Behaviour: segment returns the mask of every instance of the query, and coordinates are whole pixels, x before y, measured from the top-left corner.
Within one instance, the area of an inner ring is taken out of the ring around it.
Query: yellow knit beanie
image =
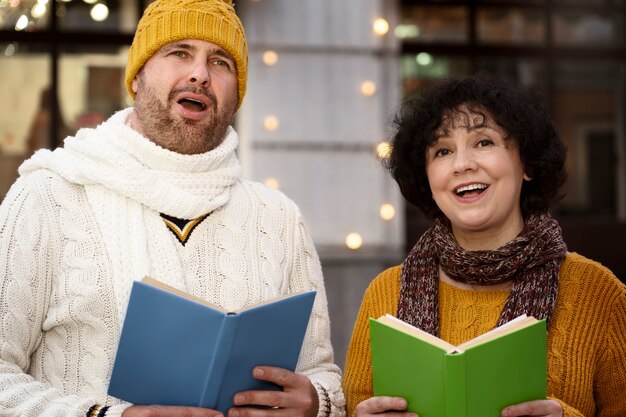
[[[125,79],[127,89],[134,99],[136,94],[132,91],[132,83],[136,75],[151,56],[162,47],[167,44],[175,41],[187,39],[197,39],[206,41],[216,44],[225,50],[235,59],[238,77],[238,98],[237,109],[241,104],[246,90],[248,55],[246,38],[242,24],[235,12],[231,0],[157,0],[149,5],[139,23],[129,53]]]

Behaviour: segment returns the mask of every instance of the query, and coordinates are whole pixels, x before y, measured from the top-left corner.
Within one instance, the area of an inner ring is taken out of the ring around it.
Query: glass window
[[[555,45],[560,46],[608,47],[623,46],[623,18],[619,15],[612,13],[595,13],[588,11],[580,11],[564,10],[555,13],[553,17],[553,36]]]
[[[59,92],[60,106],[66,132],[72,133],[82,127],[92,127],[105,120],[115,112],[130,105],[131,101],[124,84],[124,76],[127,57],[127,47],[101,47],[73,45],[71,50],[62,50],[59,61]]]
[[[57,3],[58,26],[61,31],[109,32],[112,33],[132,33],[138,20],[138,10],[137,0],[108,0],[105,2],[94,0],[86,0],[80,1],[64,0]]]
[[[50,8],[49,4],[43,2],[29,1],[12,1],[0,0],[0,29],[6,30],[27,31],[31,32],[33,31],[46,30],[49,24]]]
[[[405,96],[410,96],[417,93],[432,82],[446,77],[467,75],[470,69],[469,60],[461,57],[454,57],[438,55],[432,55],[425,52],[415,54],[405,54],[401,56],[400,63],[401,79],[403,83],[403,89]]]
[[[568,179],[565,196],[560,206],[562,213],[568,215],[580,215],[615,218],[617,211],[617,197],[618,193],[617,174],[620,170],[619,163],[624,163],[623,147],[618,146],[619,134],[619,115],[624,113],[623,88],[616,88],[616,84],[621,78],[622,64],[611,61],[589,61],[563,60],[556,63],[554,71],[554,94],[556,117],[560,131],[568,147]]]
[[[37,149],[43,147],[49,147],[51,143],[50,132],[51,111],[50,76],[50,58],[45,46],[31,44],[29,47],[15,43],[0,44],[0,53],[2,57],[0,61],[0,90],[3,98],[0,102],[0,201],[10,186],[17,177],[17,168],[25,158]]]
[[[477,4],[484,3],[500,3],[505,4],[518,3],[518,4],[521,2],[514,0],[476,0]],[[524,0],[524,3],[529,4],[537,5],[541,5],[546,3],[546,0]]]
[[[480,56],[476,61],[476,72],[482,72],[496,75],[510,80],[519,84],[539,89],[548,98],[547,73],[545,63],[539,59],[524,58],[501,56]]]
[[[545,41],[545,21],[544,14],[542,9],[527,8],[481,8],[477,10],[477,37],[479,42],[488,43],[527,45],[543,44]]]
[[[55,4],[59,31],[68,31],[100,32],[119,33],[132,33],[138,20],[139,9],[138,0],[109,0],[105,1],[89,0],[56,0]],[[48,30],[50,25],[50,20],[52,9],[52,1],[23,0],[19,1],[0,0],[0,29],[32,32]]]
[[[433,6],[428,6],[404,5],[400,23],[395,30],[395,35],[400,38],[408,42],[414,41],[432,43],[437,42],[458,42],[463,43],[468,41],[468,15],[467,8],[463,7]]]
[[[552,0],[555,5],[566,5],[589,6],[601,6],[620,7],[624,7],[624,0]]]

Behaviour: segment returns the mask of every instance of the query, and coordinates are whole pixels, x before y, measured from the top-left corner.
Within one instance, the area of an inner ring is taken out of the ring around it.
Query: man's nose
[[[194,84],[199,84],[205,86],[210,85],[211,80],[210,73],[206,61],[198,60],[193,63],[189,76],[189,81]]]

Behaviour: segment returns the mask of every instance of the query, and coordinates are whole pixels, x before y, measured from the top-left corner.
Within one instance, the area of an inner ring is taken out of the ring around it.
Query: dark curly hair
[[[472,118],[477,117],[485,122],[489,117],[506,131],[506,140],[514,140],[518,147],[521,161],[526,172],[533,180],[524,182],[521,192],[521,207],[523,216],[547,211],[552,203],[558,199],[559,190],[566,180],[565,166],[566,148],[559,135],[541,96],[533,90],[521,87],[500,79],[481,75],[460,79],[447,79],[423,92],[421,96],[407,101],[403,104],[393,120],[395,131],[390,152],[383,163],[397,183],[405,199],[419,208],[430,218],[440,217],[444,215],[433,200],[426,171],[426,155],[429,148],[437,139],[437,132],[448,119],[468,109]]]

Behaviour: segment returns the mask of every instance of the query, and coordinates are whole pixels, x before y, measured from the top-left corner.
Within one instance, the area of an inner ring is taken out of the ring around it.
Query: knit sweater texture
[[[607,268],[576,253],[569,253],[561,266],[557,302],[548,333],[547,385],[549,398],[559,401],[564,408],[564,417],[626,417],[626,319],[626,287]],[[400,286],[401,265],[382,272],[366,290],[354,328],[347,355],[343,383],[347,404],[348,415],[353,415],[357,404],[373,395],[368,319],[387,314],[396,315]],[[510,291],[475,291],[461,289],[440,281],[439,299],[440,337],[455,345],[471,339],[493,328]]]
[[[40,417],[84,417],[93,404],[112,406],[105,415],[119,416],[128,405],[106,393],[132,282],[147,275],[232,311],[284,294],[313,290],[318,291],[296,371],[310,377],[320,397],[319,416],[343,416],[344,399],[340,383],[340,370],[334,365],[326,297],[319,259],[298,207],[280,192],[241,178],[235,151],[239,140],[231,128],[220,147],[201,155],[181,155],[162,149],[130,128],[127,122],[132,108],[117,113],[95,129],[83,129],[54,151],[39,151],[20,168],[21,175],[0,207],[0,408],[1,416]],[[184,246],[167,227],[160,214],[191,220],[210,213],[194,230]]]

